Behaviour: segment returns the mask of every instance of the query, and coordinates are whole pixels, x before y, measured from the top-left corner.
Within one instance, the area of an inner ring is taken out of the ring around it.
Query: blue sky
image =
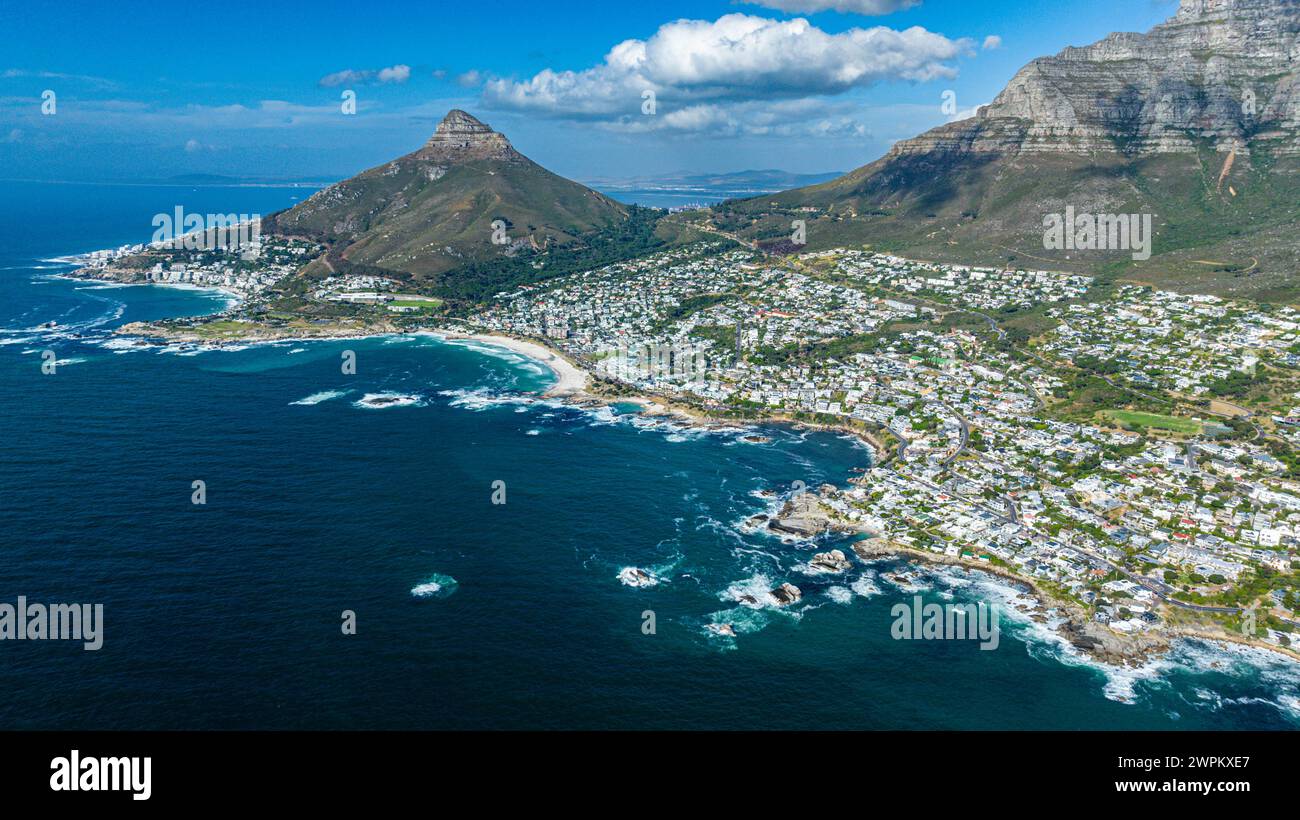
[[[120,2],[49,4],[0,0],[0,178],[87,180],[157,178],[193,173],[284,178],[338,179],[417,148],[449,108],[464,108],[506,134],[520,151],[559,173],[581,180],[772,168],[801,172],[848,170],[877,158],[893,142],[944,122],[943,94],[951,89],[961,112],[991,100],[1020,67],[1033,58],[1100,39],[1113,30],[1144,31],[1173,14],[1175,0],[1094,0],[1086,5],[1049,0],[658,0],[652,3],[502,0],[492,4],[422,2],[302,2],[193,4]],[[343,115],[341,94],[355,91],[357,114]],[[42,93],[55,92],[54,115],[42,114]],[[653,114],[645,113],[645,91],[655,92]]]

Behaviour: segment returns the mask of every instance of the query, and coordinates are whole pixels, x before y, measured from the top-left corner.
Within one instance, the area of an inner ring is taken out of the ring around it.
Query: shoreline
[[[200,291],[218,293],[224,296],[229,302],[224,310],[229,310],[242,304],[248,300],[247,296],[240,292],[218,286],[198,285],[190,283],[172,282],[129,282],[85,276],[75,276],[73,272],[50,274],[51,278],[77,282],[85,282],[100,283],[101,287],[108,289],[132,287],[159,287],[190,291]],[[193,318],[211,318],[221,314],[215,313]]]
[[[698,408],[669,396],[633,392],[626,395],[607,395],[590,390],[604,382],[544,341],[489,332],[435,326],[410,330],[368,325],[349,332],[334,327],[319,335],[302,332],[303,328],[270,328],[249,322],[250,333],[233,338],[209,339],[190,333],[151,333],[153,323],[133,323],[116,328],[113,333],[172,342],[188,342],[213,348],[295,341],[332,341],[426,335],[446,341],[476,342],[508,350],[536,362],[554,373],[557,381],[539,395],[581,405],[637,404],[647,415],[668,416],[687,426],[708,429],[770,425],[832,432],[853,437],[873,453],[869,469],[886,464],[893,455],[871,431],[844,425],[805,421],[782,414],[765,415],[758,418],[715,418],[704,414]],[[1269,651],[1294,661],[1300,661],[1300,652],[1255,639],[1224,633],[1200,626],[1165,623],[1155,630],[1139,633],[1119,633],[1094,623],[1077,603],[1062,600],[1039,586],[1034,580],[989,563],[926,552],[877,538],[869,554],[874,558],[891,558],[954,566],[981,571],[1027,590],[1042,607],[1062,610],[1068,617],[1055,632],[1087,657],[1110,666],[1137,666],[1168,653],[1172,639],[1189,638],[1236,644]],[[141,283],[118,283],[123,286],[148,285],[220,292],[243,301],[244,297],[226,290],[182,283]],[[83,281],[106,281],[58,273],[57,277]],[[871,560],[858,548],[867,542],[853,545],[854,552],[864,560]]]
[[[503,348],[522,355],[547,367],[557,376],[557,382],[541,394],[545,397],[557,398],[585,396],[587,388],[592,380],[590,374],[557,351],[540,343],[526,339],[503,335],[435,328],[415,332],[429,334],[446,339],[478,342]]]
[[[1164,656],[1172,649],[1172,642],[1181,639],[1195,639],[1227,644],[1234,644],[1267,651],[1292,661],[1300,662],[1300,652],[1261,640],[1201,626],[1170,624],[1167,619],[1159,628],[1146,633],[1122,634],[1094,624],[1079,605],[1072,601],[1063,600],[1030,579],[991,563],[934,553],[905,546],[877,536],[869,540],[853,544],[853,551],[862,560],[894,558],[911,562],[955,566],[986,573],[1022,588],[1033,596],[1042,607],[1062,610],[1067,618],[1055,632],[1088,658],[1104,665],[1135,668]],[[1106,639],[1100,650],[1089,643],[1102,634],[1103,629]]]
[[[495,333],[436,326],[407,330],[382,326],[368,326],[349,332],[340,328],[329,328],[319,334],[301,332],[303,328],[270,328],[249,323],[250,333],[231,338],[214,339],[187,332],[157,333],[153,322],[138,322],[120,326],[114,334],[221,348],[236,345],[265,344],[282,341],[332,341],[422,334],[450,340],[474,341],[504,348],[533,360],[551,370],[557,377],[556,383],[540,394],[544,397],[561,399],[579,404],[609,405],[622,402],[641,406],[647,415],[670,416],[688,426],[708,429],[770,425],[836,433],[854,438],[872,453],[870,468],[887,463],[893,452],[871,431],[844,424],[829,424],[797,419],[785,414],[766,414],[756,418],[710,417],[697,408],[674,397],[635,392],[624,395],[606,395],[593,389],[605,378],[595,376],[564,353],[541,340]],[[202,287],[162,283],[126,283],[137,285]],[[85,281],[104,281],[72,276],[68,277]]]

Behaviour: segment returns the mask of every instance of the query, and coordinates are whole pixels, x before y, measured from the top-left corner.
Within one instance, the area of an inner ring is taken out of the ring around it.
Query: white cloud
[[[463,87],[470,88],[477,87],[483,82],[483,78],[480,72],[476,70],[471,70],[461,74],[456,77],[457,84]]]
[[[378,81],[381,83],[404,83],[409,79],[411,70],[408,65],[400,64],[387,68],[381,69],[378,74]]]
[[[780,11],[809,14],[832,10],[838,12],[873,16],[886,15],[921,4],[921,0],[741,0],[746,3]]]
[[[487,106],[569,118],[613,120],[640,113],[645,90],[655,92],[659,116],[668,117],[676,111],[678,121],[697,123],[701,128],[727,121],[725,106],[749,102],[775,103],[836,94],[890,80],[925,81],[956,76],[951,60],[973,52],[973,43],[966,39],[953,40],[917,26],[899,31],[885,27],[855,28],[836,34],[827,33],[801,18],[783,21],[736,13],[712,21],[679,20],[665,24],[647,40],[629,39],[611,48],[601,64],[581,71],[556,71],[549,68],[524,81],[495,78],[486,83],[482,98]]]
[[[997,35],[989,35],[984,39],[982,47],[985,50],[995,50],[1001,48],[1003,43],[1002,38]]]
[[[341,85],[384,84],[397,84],[404,83],[409,79],[411,71],[409,65],[400,64],[389,67],[375,70],[344,70],[327,75],[318,82],[319,87],[336,87]]]
[[[195,139],[190,138],[185,144],[184,149],[186,153],[197,153],[203,150],[204,147],[202,143]]]
[[[662,112],[656,116],[629,115],[596,124],[602,129],[622,133],[654,133],[703,135],[717,137],[740,136],[817,137],[836,137],[862,139],[871,136],[870,129],[859,120],[860,109],[856,105],[831,103],[818,99],[780,101],[773,103],[750,101],[723,104],[705,103]]]

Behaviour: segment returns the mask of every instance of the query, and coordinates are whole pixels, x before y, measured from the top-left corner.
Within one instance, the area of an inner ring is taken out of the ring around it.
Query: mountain
[[[947,124],[894,146],[883,158],[830,182],[720,207],[718,222],[758,237],[788,236],[791,214],[808,216],[807,239],[812,248],[859,243],[933,259],[1083,270],[1176,287],[1289,299],[1300,292],[1293,277],[1300,261],[1300,0],[1184,0],[1174,17],[1145,34],[1115,33],[1097,43],[1031,62],[974,118]],[[1129,252],[1045,250],[1044,219],[1071,206],[1080,214],[1152,214],[1155,231],[1152,259],[1135,261]]]
[[[418,150],[322,190],[291,209],[269,216],[264,227],[266,232],[309,237],[331,245],[328,267],[408,275],[422,281],[435,281],[459,267],[477,265],[556,248],[581,246],[589,234],[622,226],[629,218],[628,208],[592,190],[554,174],[520,154],[504,136],[462,110],[448,112],[428,142]],[[494,224],[506,226],[503,233],[494,229]]]

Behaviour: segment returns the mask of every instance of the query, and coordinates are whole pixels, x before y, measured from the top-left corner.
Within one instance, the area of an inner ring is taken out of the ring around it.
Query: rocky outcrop
[[[851,568],[851,563],[841,550],[836,549],[828,552],[815,554],[809,562],[809,566],[813,569],[821,572],[834,573],[841,573]]]
[[[634,587],[647,587],[657,585],[658,579],[650,573],[642,569],[635,567],[627,567],[620,571],[618,578],[621,583],[627,586]]]
[[[455,108],[439,123],[433,136],[414,156],[423,161],[454,163],[477,159],[485,159],[505,161],[516,161],[524,159],[512,146],[507,138],[468,113]]]
[[[1139,665],[1166,652],[1169,648],[1169,636],[1159,631],[1152,630],[1140,632],[1120,634],[1095,621],[1088,620],[1084,612],[1070,612],[1070,618],[1060,626],[1060,634],[1077,649],[1102,663],[1118,666]]]
[[[832,512],[824,505],[816,494],[809,492],[802,492],[796,494],[787,501],[778,515],[768,521],[768,528],[773,531],[805,538],[815,537],[831,530],[835,523]]]
[[[799,588],[787,582],[774,589],[770,593],[775,600],[778,606],[783,606],[798,602],[802,597],[802,593]]]

